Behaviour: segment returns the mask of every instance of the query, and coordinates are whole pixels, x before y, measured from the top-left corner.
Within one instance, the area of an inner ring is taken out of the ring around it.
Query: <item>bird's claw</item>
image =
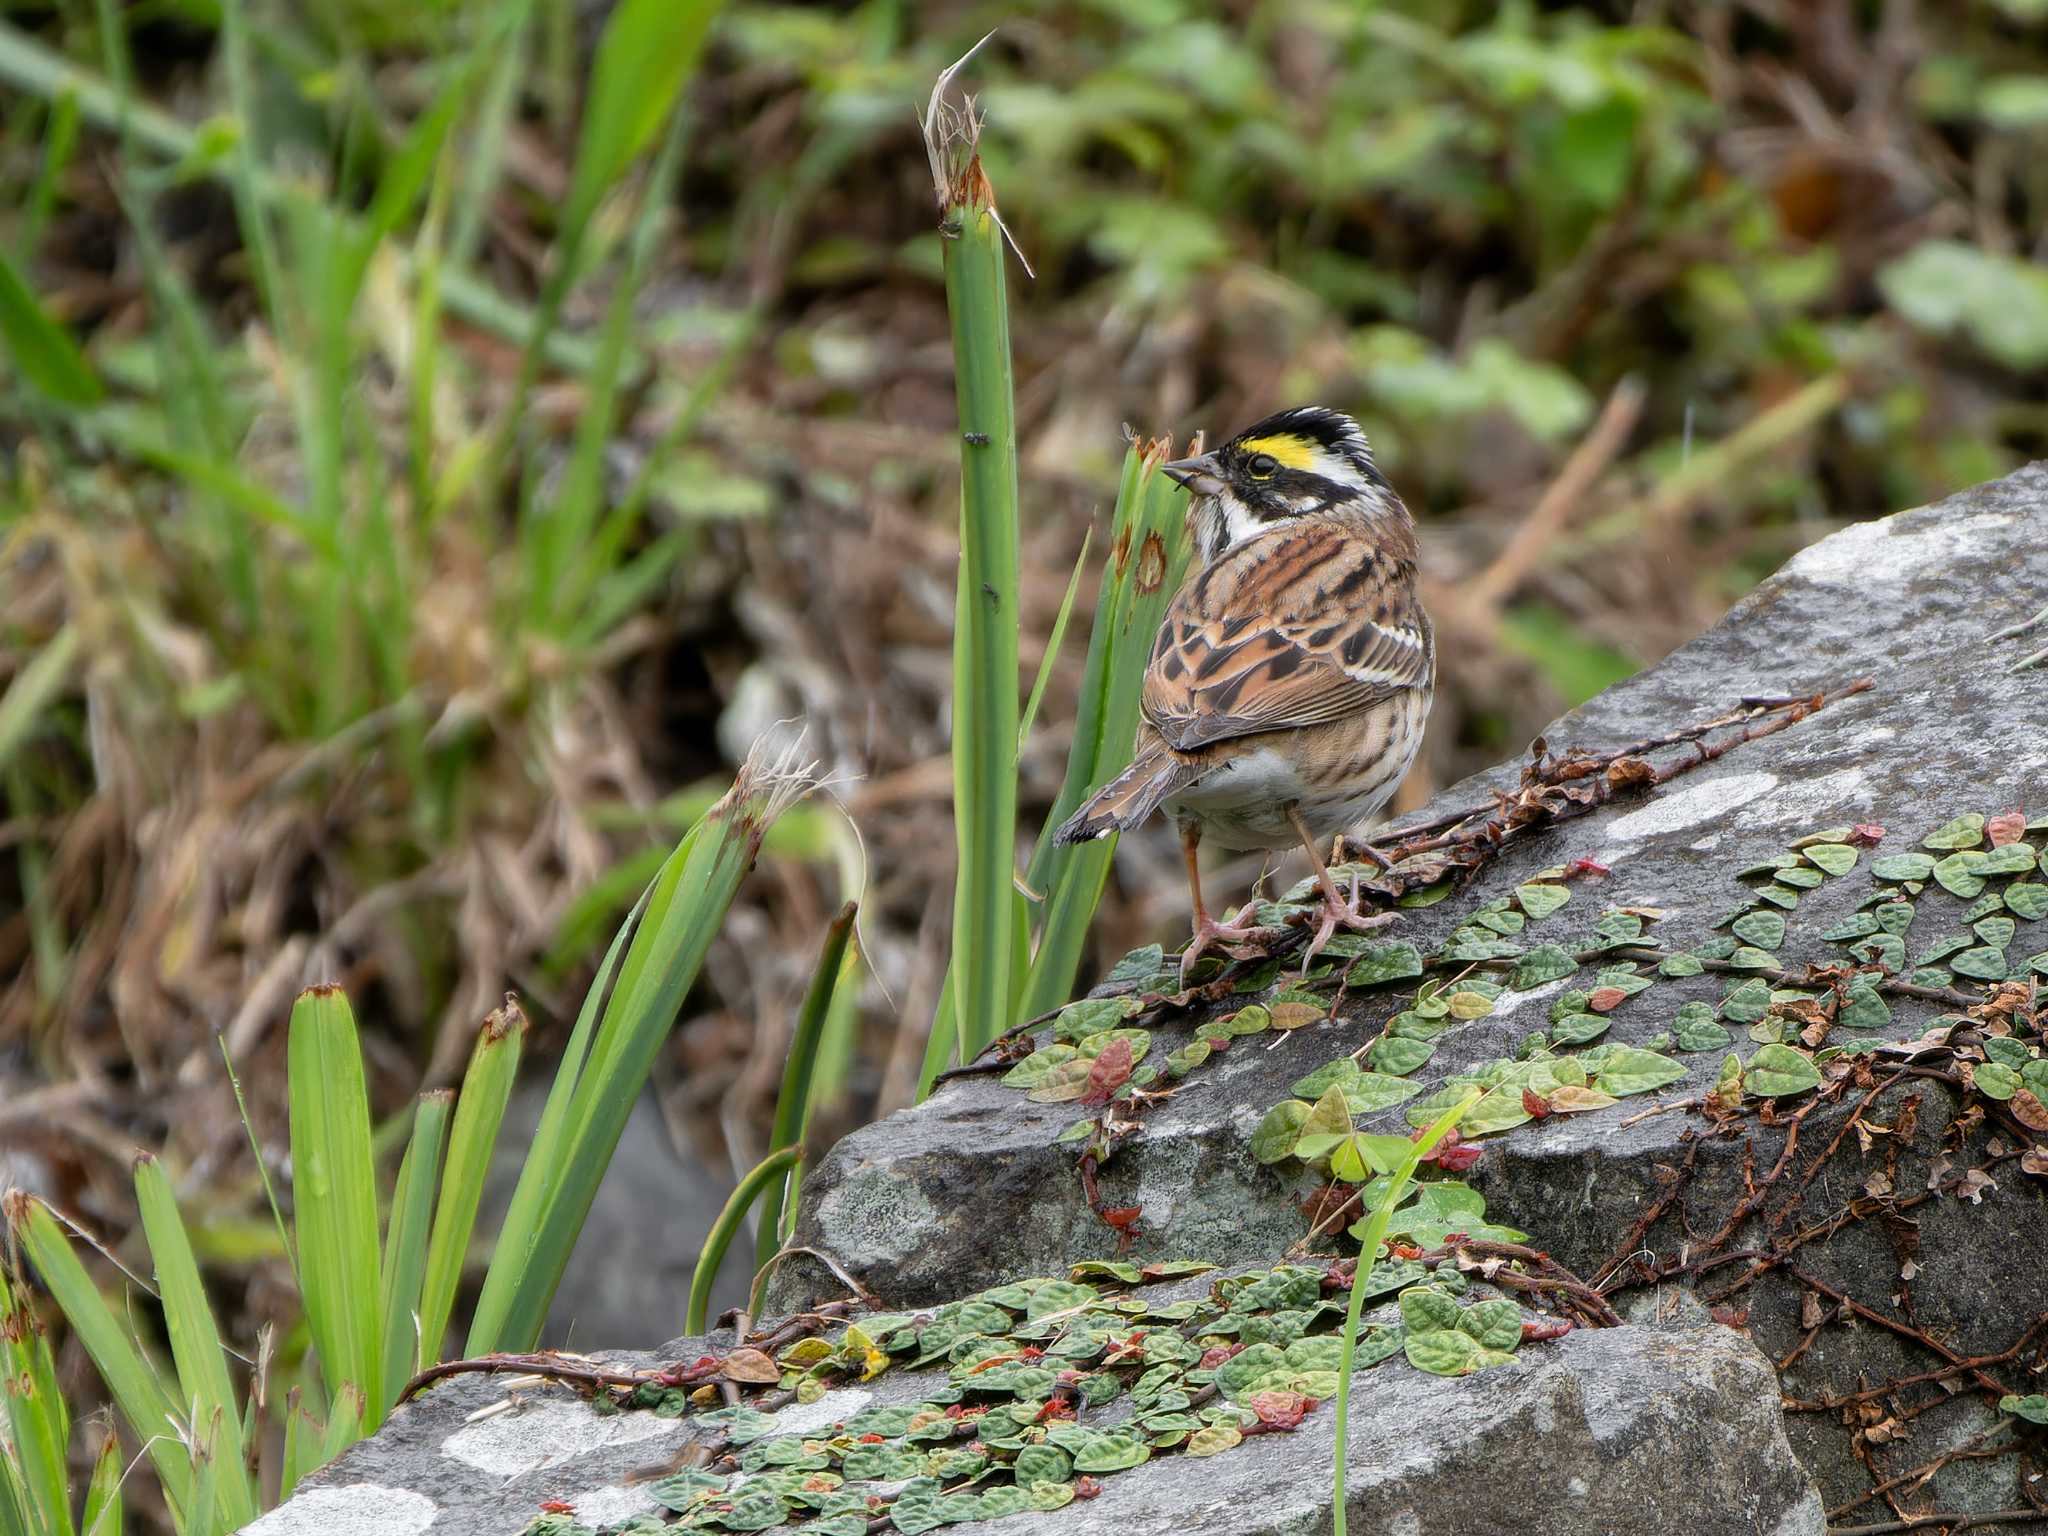
[[[1391,911],[1366,912],[1361,909],[1361,897],[1358,877],[1353,874],[1348,900],[1331,901],[1326,895],[1323,902],[1317,928],[1304,953],[1302,975],[1306,975],[1316,957],[1326,945],[1339,927],[1355,932],[1368,932],[1399,922],[1399,914]]]
[[[1232,958],[1242,960],[1263,958],[1265,951],[1261,945],[1275,935],[1274,930],[1260,926],[1256,921],[1256,905],[1248,901],[1236,916],[1224,922],[1218,922],[1204,915],[1196,920],[1191,938],[1181,957],[1180,972],[1183,986],[1187,985],[1194,967],[1200,958],[1212,948],[1219,948]]]

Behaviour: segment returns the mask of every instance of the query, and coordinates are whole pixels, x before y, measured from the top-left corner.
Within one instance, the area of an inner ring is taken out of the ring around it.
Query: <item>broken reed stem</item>
[[[668,1388],[697,1386],[720,1379],[727,1356],[707,1355],[687,1365],[678,1364],[654,1370],[623,1372],[610,1370],[589,1361],[550,1350],[527,1353],[495,1353],[439,1363],[414,1374],[396,1399],[401,1404],[437,1381],[461,1375],[530,1375],[579,1386],[628,1391],[650,1384]],[[838,1300],[791,1317],[766,1334],[741,1340],[740,1346],[772,1354],[828,1325],[845,1320],[865,1308],[863,1302]]]

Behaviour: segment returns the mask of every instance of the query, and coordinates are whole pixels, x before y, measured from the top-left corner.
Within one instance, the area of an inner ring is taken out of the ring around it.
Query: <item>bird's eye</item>
[[[1247,471],[1255,479],[1262,480],[1271,479],[1278,467],[1278,461],[1270,455],[1261,453],[1253,456],[1247,462]]]

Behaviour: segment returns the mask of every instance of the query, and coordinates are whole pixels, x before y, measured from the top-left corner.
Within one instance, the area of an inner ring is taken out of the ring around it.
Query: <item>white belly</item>
[[[1287,756],[1268,748],[1225,761],[1165,805],[1166,813],[1177,820],[1194,819],[1202,824],[1204,839],[1236,851],[1287,847],[1298,841],[1284,810],[1290,802],[1303,802],[1309,795],[1296,767]]]

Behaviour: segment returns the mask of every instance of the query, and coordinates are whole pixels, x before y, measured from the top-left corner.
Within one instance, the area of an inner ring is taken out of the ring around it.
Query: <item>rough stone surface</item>
[[[1630,1325],[1523,1345],[1515,1365],[1447,1381],[1391,1361],[1371,1373],[1352,1420],[1353,1529],[1389,1536],[1506,1532],[1822,1533],[1824,1506],[1846,1527],[1894,1519],[1868,1488],[1961,1443],[1989,1420],[1982,1393],[1931,1388],[1843,1409],[1782,1415],[1770,1361],[1798,1354],[1781,1379],[1786,1401],[1817,1400],[1931,1368],[1928,1347],[1814,1306],[1822,1282],[1916,1326],[1957,1357],[2007,1350],[2043,1303],[2034,1280],[2048,1258],[2048,1180],[2025,1176],[1972,1107],[1942,1082],[1914,1079],[1882,1101],[1869,1141],[1846,1133],[1854,1095],[1809,1114],[1787,1164],[1806,1206],[1763,1205],[1722,1248],[1767,1247],[1781,1210],[1861,1213],[1740,1288],[1740,1259],[1701,1274],[1683,1264],[1785,1149],[1785,1119],[1719,1135],[1687,1107],[1720,1066],[1714,1052],[1685,1057],[1689,1078],[1625,1108],[1533,1122],[1493,1138],[1467,1178],[1487,1196],[1489,1219],[1517,1226],[1582,1275],[1634,1253],[1675,1272],[1615,1297]],[[1428,953],[1475,906],[1549,866],[1589,857],[1612,873],[1582,885],[1540,936],[1572,944],[1605,905],[1660,909],[1653,936],[1671,950],[1702,942],[1740,902],[1734,872],[1829,824],[1882,822],[1885,853],[1908,847],[1956,812],[2048,803],[2048,674],[2009,676],[1984,641],[2048,595],[2048,466],[1941,503],[1843,532],[1800,555],[1698,642],[1555,724],[1551,744],[1610,748],[1724,710],[1746,695],[1807,694],[1871,675],[1873,690],[1696,769],[1659,792],[1556,827],[1510,851],[1466,892],[1404,917],[1401,935]],[[807,1178],[800,1240],[827,1249],[895,1307],[917,1307],[1096,1256],[1271,1262],[1304,1235],[1298,1198],[1315,1180],[1298,1165],[1260,1166],[1246,1147],[1253,1127],[1299,1076],[1368,1042],[1409,994],[1393,987],[1350,994],[1331,1020],[1239,1041],[1198,1069],[1101,1171],[1102,1204],[1143,1208],[1131,1253],[1091,1210],[1059,1133],[1076,1115],[979,1076],[952,1081],[927,1104],[849,1137]],[[590,1415],[563,1389],[520,1387],[512,1409],[476,1416],[508,1396],[504,1384],[473,1376],[443,1383],[325,1471],[261,1527],[268,1536],[323,1536],[330,1530],[409,1531],[423,1497],[439,1533],[517,1532],[545,1499],[567,1501],[592,1525],[630,1518],[697,1431],[688,1421]],[[1080,1532],[1318,1533],[1328,1531],[1332,1413],[1321,1408],[1295,1434],[1261,1436],[1214,1460],[1169,1456],[1105,1478],[1099,1498],[1001,1522],[1005,1536]],[[1906,1498],[1906,1509],[1999,1510],[2027,1504],[2041,1466],[2012,1456],[1954,1461]],[[1442,1036],[1429,1076],[1513,1051],[1569,981],[1500,998],[1493,1014]],[[1869,894],[1868,856],[1858,870],[1809,893],[1792,916],[1786,959],[1829,958],[1817,937]],[[1614,1012],[1610,1039],[1637,1043],[1667,1028],[1680,1001],[1719,998],[1720,977],[1664,981]],[[920,1398],[919,1373],[902,1368],[780,1416],[786,1432],[813,1433],[867,1404]],[[787,1265],[777,1283],[783,1309],[842,1290],[826,1272]],[[1911,946],[1958,926],[1963,904],[1930,887]],[[1518,779],[1513,764],[1447,791],[1436,808],[1472,803]],[[1974,1201],[1928,1180],[2003,1155]],[[1917,1035],[1939,1006],[1896,999],[1891,1037]],[[722,1341],[679,1340],[626,1366],[691,1358]],[[1151,1025],[1161,1052],[1193,1034],[1199,1014]],[[1648,1231],[1633,1228],[1677,1181],[1677,1198]],[[1805,1160],[1840,1134],[1843,1150],[1823,1167]],[[2048,949],[2045,920],[2012,953]],[[2033,1352],[2005,1368],[2026,1391]],[[1368,1128],[1405,1129],[1398,1109]]]
[[[1430,1377],[1394,1361],[1363,1376],[1349,1444],[1353,1528],[1379,1536],[1460,1536],[1534,1528],[1561,1536],[1823,1536],[1820,1499],[1786,1445],[1768,1364],[1737,1336],[1695,1313],[1668,1324],[1604,1330],[1523,1347],[1517,1366],[1461,1379]],[[598,1527],[656,1508],[645,1488],[696,1438],[692,1423],[640,1412],[599,1418],[564,1388],[517,1388],[510,1410],[474,1417],[509,1398],[502,1382],[471,1376],[446,1382],[397,1412],[385,1430],[312,1477],[292,1501],[251,1528],[265,1536],[407,1536],[430,1526],[436,1536],[511,1536],[548,1500],[573,1505],[579,1522]],[[1167,1536],[1192,1529],[1231,1536],[1304,1536],[1327,1529],[1334,1415],[1326,1405],[1293,1434],[1261,1436],[1213,1460],[1170,1455],[1101,1479],[1100,1496],[1053,1513],[1015,1515],[997,1524],[1004,1536]],[[916,1401],[932,1387],[935,1373],[901,1370],[776,1414],[778,1432],[815,1435],[872,1403]],[[606,1355],[607,1363],[626,1370],[695,1357],[729,1340],[676,1340],[650,1355]]]
[[[2048,590],[2048,464],[1934,505],[1845,529],[1798,555],[1706,636],[1559,721],[1546,733],[1552,746],[1615,747],[1733,707],[1743,696],[1806,694],[1870,675],[1875,687],[1770,738],[1738,747],[1641,801],[1561,824],[1503,856],[1465,895],[1405,916],[1400,933],[1428,953],[1471,908],[1547,867],[1585,856],[1610,867],[1612,877],[1580,890],[1544,934],[1582,934],[1603,904],[1663,909],[1655,937],[1675,949],[1705,940],[1745,894],[1732,875],[1823,826],[1874,821],[1892,829],[1879,853],[1905,849],[1959,811],[2048,806],[2048,673],[2009,674],[1985,637],[2037,609]],[[982,1077],[951,1081],[929,1103],[847,1137],[808,1178],[800,1239],[834,1253],[893,1304],[916,1303],[1117,1249],[1117,1237],[1091,1213],[1058,1132],[1076,1116]],[[1247,1152],[1248,1134],[1297,1077],[1368,1042],[1398,1006],[1392,989],[1351,997],[1334,1019],[1212,1057],[1101,1172],[1102,1203],[1144,1210],[1134,1257],[1234,1258],[1281,1251],[1302,1235],[1300,1166],[1260,1167]],[[1712,1232],[1740,1194],[1746,1163],[1771,1168],[1783,1137],[1703,1138],[1696,1114],[1622,1111],[1531,1122],[1498,1138],[1470,1180],[1487,1194],[1490,1218],[1522,1227],[1579,1273],[1598,1271],[1688,1154],[1698,1162],[1683,1214],[1694,1233]],[[1978,1202],[1938,1197],[1893,1220],[1862,1221],[1803,1251],[1806,1272],[1878,1305],[1902,1294],[1902,1271],[1917,1253],[1910,1315],[1960,1355],[2006,1349],[2041,1305],[2038,1288],[2010,1284],[2048,1261],[2048,1183],[2007,1164]],[[1928,1353],[1875,1327],[1826,1327],[1785,1378],[1788,1396],[1814,1398],[1931,1367]],[[1559,984],[1501,1000],[1494,1015],[1443,1037],[1431,1073],[1502,1054],[1543,1021]],[[1871,1480],[1837,1411],[1794,1414],[1792,1436],[1832,1505],[1865,1493]],[[1867,1452],[1892,1472],[1923,1462],[1987,1422],[1981,1397],[1966,1392]],[[1933,1160],[1970,1132],[1945,1086],[1924,1083],[1894,1184],[1922,1189]],[[1803,1338],[1801,1286],[1776,1272],[1732,1300],[1765,1353],[1784,1358]],[[2024,1462],[1953,1463],[1932,1487],[1941,1508],[2019,1505]],[[1817,936],[1869,895],[1868,856],[1856,872],[1806,896],[1784,954],[1828,959]],[[1665,982],[1617,1011],[1610,1039],[1635,1042],[1667,1028],[1679,1001],[1720,997],[1720,977]],[[1860,1153],[1853,1144],[1817,1189],[1847,1202],[1886,1152]],[[1930,885],[1911,945],[1958,927],[1962,904]],[[1514,763],[1445,791],[1432,810],[1475,802],[1517,780]],[[1721,1054],[1705,1052],[1659,1102],[1692,1099],[1711,1081]],[[1898,1001],[1893,1035],[1916,1035],[1940,1006]],[[835,1286],[790,1267],[779,1303]],[[2048,922],[2022,924],[2013,955],[2048,948]],[[1686,1240],[1672,1217],[1648,1241],[1666,1259]],[[1840,1108],[1805,1127],[1809,1149],[1840,1128]],[[1182,1043],[1171,1024],[1155,1030],[1155,1050]]]

